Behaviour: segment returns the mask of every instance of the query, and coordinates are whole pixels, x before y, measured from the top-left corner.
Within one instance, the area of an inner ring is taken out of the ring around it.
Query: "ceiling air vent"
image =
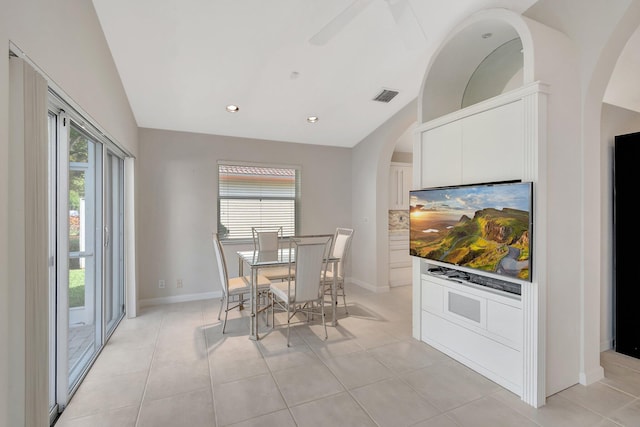
[[[400,92],[391,90],[383,89],[373,100],[375,101],[387,103],[391,101],[391,100]]]

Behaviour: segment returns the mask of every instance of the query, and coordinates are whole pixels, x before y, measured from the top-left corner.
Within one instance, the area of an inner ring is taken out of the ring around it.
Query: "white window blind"
[[[267,167],[226,164],[219,164],[218,233],[222,239],[252,239],[252,227],[282,226],[284,236],[296,235],[296,210],[298,171],[294,168]]]

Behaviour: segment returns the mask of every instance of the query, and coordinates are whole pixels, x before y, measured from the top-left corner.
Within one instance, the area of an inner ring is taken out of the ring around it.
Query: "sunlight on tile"
[[[246,310],[230,312],[225,335],[221,333],[222,323],[217,318],[220,301],[215,299],[141,308],[137,318],[123,320],[57,423],[56,427],[127,427],[222,426],[299,427],[333,425],[443,427],[507,427],[511,426],[552,427],[640,427],[640,360],[608,351],[601,354],[606,378],[590,386],[576,385],[548,398],[545,406],[535,409],[521,401],[519,397],[426,344],[412,338],[411,286],[393,288],[388,293],[378,294],[347,284],[349,315],[339,306],[337,327],[329,326],[327,340],[320,322],[300,322],[292,327],[289,348],[282,316],[277,316],[275,329],[266,326],[261,317],[261,341],[248,340],[250,313]]]

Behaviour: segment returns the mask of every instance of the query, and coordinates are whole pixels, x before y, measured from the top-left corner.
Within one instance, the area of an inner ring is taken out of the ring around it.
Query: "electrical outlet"
[[[178,279],[177,282],[177,288],[182,288],[183,286],[183,284],[182,279]]]
[[[165,288],[165,280],[159,280],[158,285],[160,289]]]

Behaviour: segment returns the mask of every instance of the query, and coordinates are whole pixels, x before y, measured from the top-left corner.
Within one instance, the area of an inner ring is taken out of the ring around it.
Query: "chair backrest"
[[[321,237],[315,236],[309,239],[301,238],[290,239],[290,250],[296,250],[292,262],[295,262],[295,292],[294,301],[298,303],[308,301],[315,301],[323,295],[322,279],[326,276],[327,262],[330,252],[333,235]]]
[[[337,274],[341,277],[344,275],[344,271],[350,248],[351,241],[354,233],[353,229],[339,227],[336,230],[333,241],[333,247],[331,252],[333,257],[340,259],[338,266],[338,270]]]
[[[213,233],[213,245],[217,263],[219,277],[222,288],[223,293],[226,295],[228,291],[228,275],[227,268],[222,246],[217,233]]]
[[[282,227],[267,227],[269,228],[252,227],[252,231],[254,247],[255,250],[266,251],[274,251],[279,249],[279,243],[282,238],[283,231]]]

